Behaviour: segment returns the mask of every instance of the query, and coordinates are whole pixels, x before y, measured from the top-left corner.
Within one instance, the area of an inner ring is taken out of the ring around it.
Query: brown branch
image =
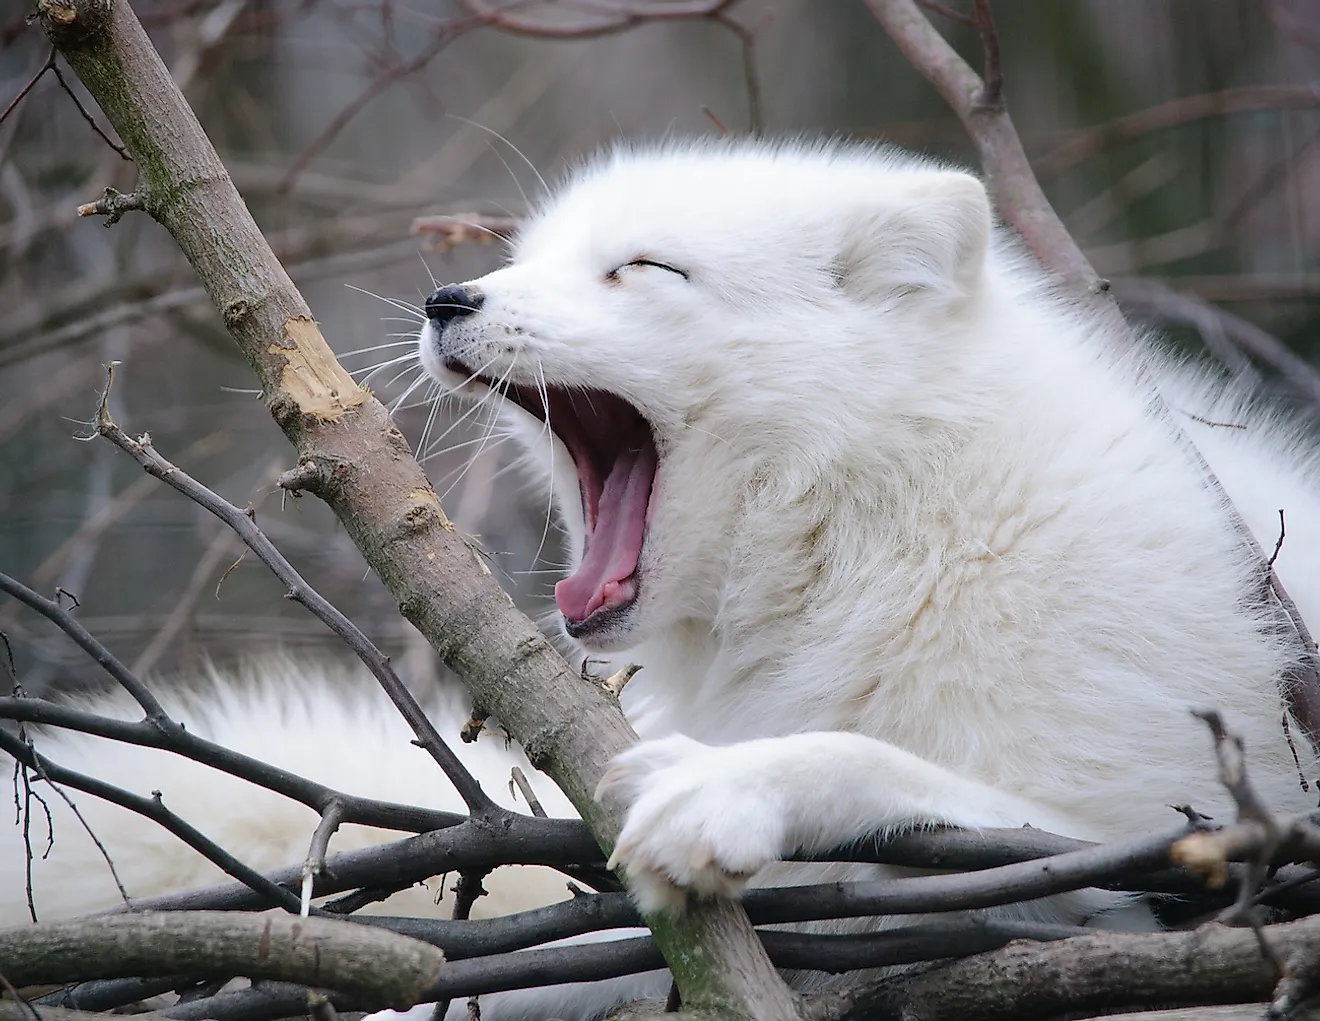
[[[0,123],[4,122],[47,73],[55,68],[57,51],[53,46],[48,57],[38,70],[0,114]]]
[[[344,821],[402,831],[421,832],[455,826],[465,818],[457,814],[348,795],[201,738],[172,721],[162,728],[153,720],[129,721],[111,718],[39,698],[25,696],[0,698],[0,719],[57,727],[133,744],[170,751],[282,795],[322,813],[333,800],[345,804]],[[13,580],[0,573],[0,589],[7,591]]]
[[[976,102],[989,110],[998,112],[1003,110],[1003,81],[999,41],[989,0],[973,0],[974,20],[982,40],[985,57],[984,69],[982,73],[983,86]]]
[[[613,10],[610,16],[597,20],[563,24],[522,17],[492,6],[485,0],[459,0],[463,9],[480,24],[513,34],[545,39],[588,39],[625,31],[647,22],[713,18],[732,7],[738,0],[674,0],[661,4],[641,2],[621,2],[610,6]]]
[[[96,122],[94,117],[86,109],[64,76],[57,63],[52,59],[49,68],[84,120],[103,141],[125,161],[132,162],[132,157],[124,146],[113,140]]]
[[[1203,119],[1246,112],[1320,108],[1320,87],[1285,85],[1253,85],[1200,94],[1168,101],[1078,132],[1036,161],[1037,168],[1043,175],[1061,173],[1113,146],[1159,131]]]
[[[313,894],[316,877],[326,872],[326,856],[331,838],[344,819],[346,806],[343,799],[336,798],[326,805],[311,839],[307,857],[302,867],[301,906],[301,913],[304,917],[310,914],[310,904]]]
[[[423,992],[443,976],[444,954],[428,944],[392,933],[337,920],[221,912],[192,912],[101,917],[0,930],[0,954],[6,976],[18,986],[79,981],[88,977],[146,977],[184,974],[227,979],[233,976],[295,982],[349,993],[368,1007],[404,1009],[420,1001]]]
[[[136,195],[122,193],[111,187],[107,187],[102,198],[93,202],[80,205],[77,210],[78,217],[106,216],[105,227],[112,227],[127,211],[145,209],[142,200]]]
[[[1064,1015],[1083,1016],[1115,1009],[1200,1006],[1265,1001],[1275,994],[1276,978],[1272,964],[1262,956],[1252,932],[1211,923],[1192,931],[1139,934],[1101,932],[1046,944],[1015,943],[993,952],[915,974],[902,975],[851,991],[843,1021],[904,1021],[914,1018],[930,1021],[1044,1021]],[[1320,953],[1320,916],[1269,927],[1270,940],[1283,956],[1314,960]]]

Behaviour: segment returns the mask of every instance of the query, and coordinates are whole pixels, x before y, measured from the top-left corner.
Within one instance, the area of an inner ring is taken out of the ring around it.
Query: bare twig
[[[133,158],[125,147],[115,141],[97,124],[95,119],[83,105],[63,74],[54,58],[54,51],[49,64],[49,69],[55,76],[63,89],[72,101],[80,114],[86,122],[98,136],[125,161],[132,162]]]
[[[752,30],[736,21],[730,15],[725,7],[712,15],[713,20],[728,29],[735,37],[740,45],[743,75],[748,107],[748,130],[750,135],[757,136],[763,134],[765,127],[761,84],[756,63],[755,35]]]
[[[1272,552],[1268,560],[1268,565],[1272,570],[1276,562],[1283,547],[1286,535],[1286,531],[1285,508],[1280,508],[1278,512],[1279,516],[1279,534]]]
[[[548,817],[546,813],[525,775],[519,766],[514,766],[511,770],[511,780],[522,794],[532,815],[539,818]]]
[[[983,85],[976,101],[988,110],[999,111],[1003,109],[1003,81],[999,41],[989,0],[973,0],[974,14],[974,21],[982,40],[985,56],[984,69],[982,75]]]
[[[39,69],[0,114],[0,123],[4,122],[38,83],[47,72],[54,69],[57,51],[53,46],[47,59]]]
[[[574,819],[540,819],[511,813],[496,825],[472,817],[457,825],[419,835],[401,841],[330,855],[316,885],[316,897],[388,884],[392,892],[447,872],[487,870],[506,864],[535,864],[558,868],[599,860],[600,850],[584,826]],[[131,909],[141,911],[206,910],[248,910],[267,907],[266,901],[243,883],[227,883],[198,889],[135,899]],[[302,880],[303,867],[297,863],[269,873],[271,883],[295,888]]]
[[[320,813],[334,800],[344,804],[344,821],[403,831],[420,832],[458,825],[465,817],[456,814],[348,795],[237,752],[193,734],[172,720],[163,727],[151,718],[135,722],[108,718],[88,711],[33,697],[0,697],[0,718],[74,730],[132,744],[168,750],[292,799]],[[36,595],[0,573],[0,588],[15,587],[21,600],[25,594]]]
[[[169,716],[154,695],[134,676],[130,670],[99,642],[56,600],[47,599],[5,574],[0,574],[0,590],[24,603],[54,623],[125,689],[144,711],[148,720],[165,733],[183,730]]]
[[[312,836],[306,860],[303,865],[300,907],[300,913],[304,916],[309,916],[315,878],[326,871],[325,858],[331,838],[337,830],[345,815],[345,805],[342,799],[335,798],[323,809],[320,820]]]
[[[78,217],[106,216],[105,227],[113,226],[128,211],[146,209],[142,200],[138,195],[122,193],[111,187],[107,187],[102,198],[93,202],[80,205],[77,210]]]

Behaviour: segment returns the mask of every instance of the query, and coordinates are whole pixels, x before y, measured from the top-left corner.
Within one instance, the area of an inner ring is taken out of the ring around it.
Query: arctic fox
[[[1280,810],[1306,807],[1283,723],[1279,678],[1297,655],[1259,600],[1262,570],[1173,431],[1189,431],[1262,544],[1273,546],[1283,507],[1288,531],[1277,566],[1305,618],[1320,622],[1320,500],[1298,430],[1200,369],[1174,364],[1151,350],[1120,358],[1112,326],[1062,300],[994,220],[984,185],[973,175],[883,148],[828,144],[699,142],[611,153],[584,168],[523,227],[507,266],[429,297],[419,351],[425,370],[456,393],[491,399],[555,496],[575,567],[554,591],[565,631],[582,650],[644,665],[624,699],[644,740],[615,761],[597,792],[629,806],[614,854],[644,909],[679,908],[688,894],[730,896],[777,859],[915,825],[1030,826],[1100,840],[1170,825],[1172,802],[1231,818],[1194,706],[1217,705],[1244,735],[1261,793]],[[1175,422],[1153,414],[1144,379],[1155,378]]]
[[[507,267],[430,295],[417,351],[427,372],[457,396],[487,401],[525,452],[528,471],[552,492],[574,567],[555,589],[564,632],[580,652],[644,666],[622,697],[643,741],[616,760],[598,792],[628,805],[615,855],[645,909],[681,909],[688,894],[732,896],[745,884],[877,875],[877,866],[776,865],[778,858],[918,825],[1030,826],[1098,840],[1171,826],[1170,802],[1229,817],[1204,730],[1188,707],[1216,705],[1245,737],[1256,786],[1280,812],[1308,807],[1285,735],[1279,677],[1296,659],[1258,599],[1261,571],[1173,432],[1190,432],[1260,541],[1272,547],[1283,507],[1288,531],[1277,566],[1305,618],[1320,622],[1320,499],[1301,432],[1204,370],[1175,364],[1151,350],[1119,358],[1112,328],[1053,294],[1041,273],[994,222],[985,190],[975,176],[887,149],[833,144],[700,142],[612,152],[585,167],[524,226]],[[424,764],[414,752],[392,792],[361,791],[404,802],[425,798]],[[552,1012],[583,1017],[647,984],[592,990]],[[1056,916],[1078,920],[1111,901],[1076,896],[1055,903]],[[318,697],[290,729],[320,734],[320,713],[349,714]],[[1153,415],[1143,380],[1156,379],[1175,421]],[[499,1009],[549,1012],[549,1000],[525,994]],[[297,861],[309,830],[304,819],[283,857]],[[257,831],[220,842],[238,851]],[[1315,761],[1299,739],[1308,776]]]

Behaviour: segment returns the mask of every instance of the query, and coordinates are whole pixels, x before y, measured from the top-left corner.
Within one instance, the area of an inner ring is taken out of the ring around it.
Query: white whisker
[[[544,413],[543,432],[548,442],[549,454],[549,472],[550,484],[547,489],[545,520],[541,537],[532,559],[533,564],[538,562],[544,549],[552,523],[554,494],[554,460],[555,438],[551,424],[550,402],[548,392],[548,386],[541,361],[537,357],[536,362],[538,394],[543,406]]]
[[[543,192],[550,192],[548,184],[532,162],[522,151],[501,133],[477,122],[454,114],[446,115],[467,124],[492,136],[507,146],[523,161],[535,176]]]
[[[403,346],[416,343],[416,335],[414,332],[412,341],[399,340],[344,352],[337,353],[337,357],[341,359],[358,355],[370,353],[381,350]],[[402,334],[394,334],[390,336],[405,336]]]
[[[426,261],[422,251],[418,250],[417,254],[431,282],[433,292],[440,286],[434,275]]]
[[[415,353],[410,353],[373,365],[350,370],[350,375],[356,376],[360,373],[367,373],[359,383],[365,385],[368,380],[377,373],[392,366],[408,363],[412,365],[419,364]]]
[[[361,287],[351,284],[344,284],[350,289],[384,302],[396,308],[401,311],[410,313],[416,316],[418,321],[425,322],[427,317],[423,308],[402,300],[381,295]]]
[[[440,387],[439,383],[430,380],[427,375],[422,374],[407,387],[389,406],[389,410],[391,417],[403,410],[408,410],[414,407],[424,406],[430,402]],[[430,384],[421,401],[413,405],[407,405],[403,402],[420,386],[429,380]]]

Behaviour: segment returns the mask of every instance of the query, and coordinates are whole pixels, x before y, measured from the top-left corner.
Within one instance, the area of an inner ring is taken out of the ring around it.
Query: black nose
[[[455,319],[478,311],[481,307],[484,296],[479,292],[456,285],[447,285],[436,290],[425,301],[425,313],[438,329],[442,329]]]

